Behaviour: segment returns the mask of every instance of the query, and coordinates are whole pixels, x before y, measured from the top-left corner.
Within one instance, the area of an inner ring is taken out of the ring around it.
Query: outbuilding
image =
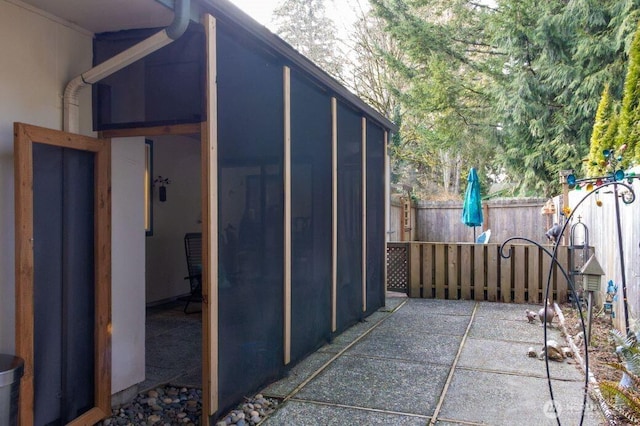
[[[184,244],[185,234],[201,234],[202,361],[205,424],[265,384],[285,374],[299,360],[384,305],[385,249],[389,171],[386,145],[395,126],[303,56],[226,0],[58,0],[0,0],[0,85],[0,203],[0,352],[17,354],[26,361],[20,396],[20,424],[92,424],[109,415],[112,401],[135,392],[145,379],[145,307],[183,296],[190,291]]]

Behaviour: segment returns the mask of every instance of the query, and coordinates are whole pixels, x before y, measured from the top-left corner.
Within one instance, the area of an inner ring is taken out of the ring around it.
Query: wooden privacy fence
[[[410,241],[473,242],[474,229],[465,225],[461,221],[462,213],[462,202],[430,201],[419,201],[410,203],[411,209],[405,209],[404,199],[392,198],[390,209],[389,241],[400,242]],[[484,221],[483,226],[475,228],[478,234],[487,229],[491,229],[491,242],[499,244],[515,235],[526,237],[541,244],[548,243],[545,233],[551,226],[553,221],[551,216],[541,214],[541,210],[547,200],[539,198],[509,198],[507,199],[494,199],[482,202]]]
[[[408,296],[416,298],[458,299],[469,300],[510,302],[521,303],[542,303],[552,258],[537,246],[524,244],[509,244],[505,246],[505,252],[511,249],[511,256],[507,258],[500,257],[500,244],[444,243],[408,242],[406,243],[394,243],[394,246],[405,245],[407,254]],[[568,301],[568,282],[558,267],[554,265],[552,269],[551,287],[548,298],[560,303]],[[557,256],[558,262],[568,271],[568,248],[560,245]],[[548,245],[547,249],[552,253],[553,247]],[[396,260],[395,265],[403,265]],[[394,254],[398,256],[397,247]],[[395,273],[389,269],[389,274]]]

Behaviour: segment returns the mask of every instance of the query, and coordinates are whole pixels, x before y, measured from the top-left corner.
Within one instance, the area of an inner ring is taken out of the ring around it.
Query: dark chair
[[[202,237],[201,233],[187,233],[184,238],[185,250],[188,272],[189,275],[184,279],[189,280],[190,286],[190,292],[184,310],[185,314],[200,312],[200,310],[188,312],[188,307],[191,302],[202,302]]]

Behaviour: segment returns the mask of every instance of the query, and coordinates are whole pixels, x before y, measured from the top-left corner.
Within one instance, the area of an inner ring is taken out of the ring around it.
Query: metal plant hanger
[[[504,246],[515,240],[525,241],[534,245],[551,257],[551,261],[548,272],[544,301],[548,300],[554,264],[559,269],[566,279],[574,300],[578,300],[577,294],[573,280],[557,259],[557,252],[562,237],[575,212],[582,203],[591,196],[596,196],[596,204],[601,207],[602,203],[599,197],[599,191],[606,187],[611,187],[614,195],[615,211],[622,285],[625,328],[627,334],[629,330],[629,325],[625,266],[619,203],[621,199],[624,204],[632,204],[636,198],[632,185],[634,179],[640,179],[634,172],[628,173],[619,168],[626,145],[622,145],[618,150],[618,156],[614,150],[608,149],[603,151],[607,172],[603,176],[578,179],[573,173],[566,177],[566,182],[570,188],[579,189],[584,186],[587,192],[572,210],[569,206],[563,206],[562,213],[565,217],[559,236],[556,240],[552,252],[533,240],[523,237],[511,237],[501,244],[499,252],[502,258],[507,259],[511,256],[511,248],[505,253]],[[587,401],[589,364],[588,343],[587,338],[583,339],[585,354],[585,380],[580,425],[583,424]],[[549,391],[557,424],[561,426],[560,418],[557,405],[554,397],[549,368],[549,359],[545,355],[545,364]],[[588,335],[584,320],[584,314],[580,303],[577,303],[583,334]],[[543,325],[544,331],[544,352],[547,353],[547,319],[545,314]]]

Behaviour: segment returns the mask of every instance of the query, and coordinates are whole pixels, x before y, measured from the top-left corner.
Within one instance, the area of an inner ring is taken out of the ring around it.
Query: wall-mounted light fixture
[[[166,200],[166,185],[169,185],[171,182],[169,178],[163,178],[162,176],[158,176],[158,177],[154,179],[154,185],[157,184],[161,185],[158,187],[159,192],[159,201],[161,202],[165,202]]]

